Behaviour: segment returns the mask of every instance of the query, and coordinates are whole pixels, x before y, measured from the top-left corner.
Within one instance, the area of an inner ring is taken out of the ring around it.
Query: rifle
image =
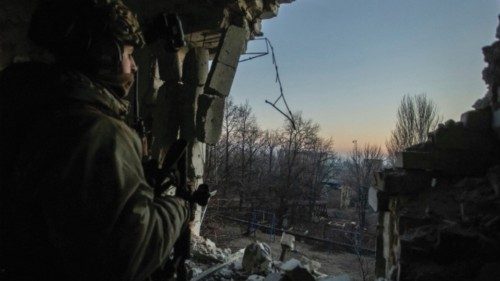
[[[160,196],[172,185],[176,185],[176,195],[182,198],[186,199],[190,194],[187,187],[187,159],[186,155],[187,143],[184,139],[179,139],[171,145],[164,158],[160,169],[157,169],[158,165],[156,160],[152,160],[147,163],[152,163],[150,168],[150,182],[154,188],[155,197]],[[173,259],[167,262],[167,264],[155,272],[152,277],[153,280],[187,280],[187,271],[185,265],[185,261],[190,255],[190,243],[191,235],[189,225],[174,244],[174,254]]]
[[[176,185],[176,196],[182,198],[191,203],[190,206],[191,221],[194,219],[195,203],[204,206],[207,204],[210,196],[208,186],[205,184],[200,185],[194,193],[187,182],[187,141],[180,139],[172,144],[165,156],[163,162],[162,167],[159,171],[160,175],[155,176],[161,179],[155,187],[155,196],[161,196],[170,185]],[[159,280],[174,280],[187,281],[188,279],[185,261],[191,256],[191,230],[189,225],[180,236],[174,245],[174,252],[173,259],[162,269],[156,272],[153,278]]]
[[[201,184],[194,193],[187,182],[187,141],[180,139],[172,144],[163,161],[162,170],[163,175],[171,175],[177,172],[176,179],[165,179],[155,193],[159,196],[164,192],[166,187],[173,183],[177,185],[176,196],[182,198],[191,203],[191,208],[190,212],[191,216],[190,221],[194,220],[195,203],[202,206],[206,206],[211,195],[207,184]],[[174,245],[174,254],[173,258],[164,268],[160,273],[163,280],[167,280],[188,281],[186,265],[186,261],[191,255],[191,229],[188,225],[178,238]]]
[[[143,156],[142,160],[147,181],[153,186],[155,197],[160,196],[172,185],[176,185],[176,196],[180,197],[191,202],[192,194],[187,185],[187,156],[186,158],[187,143],[184,139],[180,139],[173,143],[166,154],[160,169],[158,169],[158,161],[149,155],[147,132],[144,122],[140,115],[139,104],[139,72],[135,72],[135,85],[133,101],[133,115],[134,113],[133,127],[141,139],[143,151]],[[191,234],[189,225],[181,235],[174,245],[174,259],[163,269],[158,271],[154,274],[153,278],[157,280],[180,280],[187,281],[187,272],[185,262],[190,256],[190,246]],[[190,203],[190,214],[194,215],[194,204]],[[193,217],[189,219],[192,221]]]

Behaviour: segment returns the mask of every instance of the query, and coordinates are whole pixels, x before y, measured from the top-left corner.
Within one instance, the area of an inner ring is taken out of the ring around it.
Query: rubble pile
[[[439,126],[437,130],[431,133],[428,141],[409,148],[398,155],[396,167],[376,174],[376,186],[369,191],[369,204],[379,212],[379,228],[377,240],[376,269],[375,273],[379,280],[496,280],[500,274],[500,173],[500,105],[498,97],[500,82],[500,40],[483,49],[487,66],[483,72],[483,78],[488,85],[489,90],[485,97],[474,104],[475,110],[464,113],[459,122],[450,120]]]
[[[384,181],[377,186],[386,190],[378,193],[381,230],[377,247],[376,274],[389,280],[475,280],[485,266],[490,266],[491,263],[498,263],[500,270],[500,257],[497,253],[500,249],[500,197],[489,178],[497,178],[499,166],[494,168],[484,177],[456,179],[445,177],[436,177],[432,172],[412,171],[384,171]]]
[[[216,244],[212,241],[210,239],[206,239],[200,236],[192,235],[192,254],[194,259],[198,261],[210,264],[211,263],[222,263],[227,262],[231,254],[231,250],[229,248],[223,249],[217,248]]]
[[[350,281],[349,275],[334,276],[327,276],[317,271],[321,267],[321,263],[305,258],[303,262],[296,259],[291,259],[284,262],[274,260],[271,253],[271,249],[267,244],[259,242],[255,242],[240,250],[235,253],[231,253],[229,249],[225,250],[218,249],[212,241],[199,237],[193,237],[193,243],[192,258],[186,262],[192,281],[227,281],[231,280],[252,281]]]

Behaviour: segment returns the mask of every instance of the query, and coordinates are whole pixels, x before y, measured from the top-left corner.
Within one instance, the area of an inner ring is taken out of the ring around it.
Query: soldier
[[[141,161],[141,143],[137,135],[123,122],[129,106],[125,98],[134,81],[133,75],[137,68],[133,58],[134,49],[143,47],[144,41],[136,16],[120,1],[91,0],[73,1],[43,1],[34,13],[29,34],[31,40],[50,51],[55,57],[55,64],[26,63],[10,66],[0,77],[0,87],[2,95],[2,130],[6,130],[10,137],[3,140],[2,157],[8,164],[2,175],[2,233],[1,250],[3,271],[0,275],[5,280],[146,280],[168,259],[175,241],[186,228],[190,214],[188,201],[175,197],[155,198],[153,190],[146,181]]]

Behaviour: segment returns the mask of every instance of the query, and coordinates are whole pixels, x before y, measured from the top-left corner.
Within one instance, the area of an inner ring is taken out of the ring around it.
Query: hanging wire
[[[291,123],[293,129],[296,130],[295,120],[291,112],[285,97],[279,73],[279,70],[275,54],[274,49],[269,39],[264,37],[265,38],[258,38],[254,40],[261,40],[265,41],[266,45],[266,51],[260,52],[252,52],[242,54],[244,55],[250,55],[250,57],[243,59],[238,62],[243,62],[247,61],[264,56],[269,54],[269,49],[271,52],[273,65],[274,65],[276,74],[275,79],[275,83],[279,83],[280,94],[277,99],[273,102],[271,102],[266,99],[265,102],[270,105],[288,119]],[[283,100],[287,113],[286,113],[275,105],[281,100]]]

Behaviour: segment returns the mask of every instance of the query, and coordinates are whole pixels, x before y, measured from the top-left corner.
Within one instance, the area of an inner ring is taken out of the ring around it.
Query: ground
[[[329,275],[335,275],[348,274],[355,281],[362,280],[361,270],[359,257],[355,254],[337,249],[330,249],[321,245],[312,245],[297,241],[296,244],[296,251],[290,254],[289,258],[295,258],[301,260],[310,259],[321,263],[321,268],[317,271]],[[271,235],[257,231],[256,236],[245,236],[242,234],[245,230],[243,226],[227,222],[224,222],[223,226],[217,231],[215,236],[213,231],[212,233],[201,234],[215,242],[219,248],[230,248],[233,252],[240,249],[244,248],[251,243],[256,240],[267,243],[271,247],[273,258],[278,260],[281,252],[280,237],[275,237],[274,242]],[[362,256],[361,259],[365,270],[368,274],[365,280],[374,280],[373,274],[374,272],[374,256]]]

